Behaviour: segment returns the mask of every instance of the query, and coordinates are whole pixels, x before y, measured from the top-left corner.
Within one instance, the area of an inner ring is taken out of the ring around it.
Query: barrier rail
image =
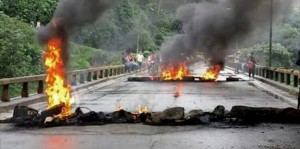
[[[109,78],[109,77],[118,75],[123,74],[125,73],[125,69],[124,65],[118,65],[114,66],[111,66],[95,68],[80,70],[73,71],[69,73],[69,80],[73,86],[80,84],[83,84],[87,82],[91,82],[94,80]],[[2,95],[1,100],[3,102],[9,102],[11,98],[10,99],[9,90],[9,86],[13,84],[22,84],[21,95],[21,97],[29,97],[29,83],[36,82],[37,82],[37,86],[36,93],[39,94],[44,94],[44,87],[46,75],[44,73],[43,75],[27,76],[23,77],[9,78],[0,79],[0,86],[2,86],[2,92],[1,90]]]
[[[261,66],[256,66],[255,71],[255,75],[261,76],[261,77],[275,81],[276,81],[283,84],[297,88],[299,87],[299,77],[300,73],[299,70],[290,69],[278,68],[269,67]],[[231,62],[227,62],[227,65],[230,67],[235,68],[235,63]],[[247,72],[248,70],[243,67],[239,70],[245,71]],[[242,66],[242,64],[238,64],[241,66]]]

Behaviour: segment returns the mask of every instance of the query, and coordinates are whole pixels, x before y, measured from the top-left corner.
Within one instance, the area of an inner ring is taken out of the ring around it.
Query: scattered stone
[[[57,126],[90,125],[101,125],[115,123],[143,123],[151,125],[166,125],[170,126],[179,125],[194,125],[209,124],[213,125],[216,124],[224,128],[229,126],[226,124],[243,125],[256,124],[262,122],[289,123],[300,123],[300,111],[296,109],[292,108],[281,109],[266,107],[257,107],[235,106],[232,108],[230,112],[225,110],[224,106],[217,106],[213,112],[204,112],[199,109],[189,111],[187,114],[184,114],[184,108],[180,107],[176,107],[167,109],[162,112],[144,113],[140,114],[136,113],[132,113],[124,110],[121,110],[110,113],[97,112],[91,111],[85,114],[80,108],[76,109],[74,113],[68,117],[60,118],[53,117],[53,115],[57,115],[62,109],[63,104],[57,106],[46,110],[39,114],[36,110],[25,107],[16,107],[14,113],[14,117],[0,122],[1,123],[13,123],[17,126],[24,127],[53,127]],[[286,129],[283,127],[278,127],[281,129]],[[299,134],[300,132],[298,131],[295,133]]]
[[[225,112],[224,117],[229,118],[230,116],[230,111],[229,110],[225,110]]]
[[[281,109],[277,108],[263,107],[255,107],[237,106],[233,106],[230,112],[230,116],[233,118],[243,119],[243,120],[255,122],[267,122],[286,123],[300,123],[300,111],[296,109],[292,108]]]
[[[163,112],[155,112],[151,113],[151,115],[147,117],[145,123],[147,124],[154,125],[158,125],[162,123],[161,119],[162,113]]]
[[[284,108],[280,114],[280,120],[281,118],[283,122],[294,123],[300,123],[300,110],[299,110],[292,108],[286,108],[285,110]]]
[[[184,118],[184,108],[180,107],[173,107],[175,108],[171,108],[164,110],[161,114],[161,120],[179,120]]]
[[[204,115],[203,115],[199,117],[199,121],[200,120],[202,124],[209,124],[210,123],[210,119],[211,119],[210,115],[206,115],[208,114]]]
[[[188,112],[185,116],[185,119],[189,119],[193,117],[199,116],[204,114],[204,112],[200,109],[196,110],[192,110]]]
[[[116,111],[112,113],[108,114],[105,115],[105,119],[107,122],[114,123],[134,123],[135,121],[135,120],[132,115],[133,114],[129,112],[124,110],[118,110],[120,111]]]
[[[220,105],[216,107],[213,112],[213,115],[217,116],[219,118],[223,118],[225,114],[225,107],[221,105]]]

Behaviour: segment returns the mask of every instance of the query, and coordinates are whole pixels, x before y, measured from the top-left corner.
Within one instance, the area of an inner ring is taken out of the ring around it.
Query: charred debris
[[[217,123],[228,126],[253,125],[261,123],[285,123],[300,124],[300,111],[293,108],[287,108],[283,109],[267,107],[257,107],[233,106],[230,111],[226,110],[224,106],[218,106],[211,112],[205,112],[199,109],[192,110],[186,113],[184,108],[180,107],[175,107],[167,109],[161,112],[151,112],[135,113],[126,111],[121,109],[121,110],[109,113],[90,111],[86,113],[83,112],[82,108],[77,108],[73,114],[66,117],[56,117],[61,111],[64,105],[58,105],[40,113],[36,110],[25,106],[16,106],[14,110],[13,117],[5,120],[0,121],[0,123],[9,123],[13,124],[17,127],[35,127],[42,128],[47,127],[70,126],[102,125],[127,123],[132,124],[140,123],[148,125],[167,126],[201,125],[212,125]]]

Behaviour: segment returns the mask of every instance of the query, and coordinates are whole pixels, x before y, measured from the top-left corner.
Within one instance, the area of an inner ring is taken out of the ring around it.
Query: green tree
[[[3,8],[2,9],[4,13],[11,17],[15,17],[26,22],[26,23],[30,23],[32,21],[36,22],[39,21],[44,24],[48,23],[51,19],[54,11],[57,5],[58,0],[2,0],[3,4]]]
[[[116,24],[119,28],[120,29],[120,33],[125,33],[129,31],[130,31],[133,26],[133,18],[135,14],[134,9],[134,7],[132,3],[131,3],[127,0],[121,0],[120,4],[114,9],[116,20]]]
[[[161,9],[160,14],[157,13],[158,7],[157,1],[145,0],[121,0],[113,9],[107,12],[96,24],[90,25],[82,30],[74,39],[75,42],[81,44],[95,48],[99,48],[105,51],[112,51],[129,50],[134,52],[138,49],[144,51],[154,52],[158,50],[166,37],[171,36],[172,34],[181,30],[181,23],[177,21],[174,14],[175,10],[169,10]]]
[[[293,63],[292,58],[291,60],[292,53],[288,51],[286,47],[279,43],[275,43],[273,44],[272,57],[272,66],[275,67],[291,67]],[[259,65],[267,66],[268,65],[269,55],[269,44],[267,43],[260,43],[248,48],[242,50],[242,57],[247,60],[250,53],[251,52],[253,52],[255,55],[256,60]]]
[[[0,74],[0,78],[10,77],[23,76],[28,75],[37,74],[42,72],[41,61],[41,54],[42,52],[41,47],[38,46],[35,41],[35,31],[30,27],[26,24],[13,18],[11,18],[4,14],[0,12],[0,70],[1,70]]]
[[[298,29],[289,24],[285,24],[277,29],[275,33],[275,37],[274,42],[276,42],[280,43],[285,46],[288,50],[292,52],[300,50],[299,47],[300,49],[300,29]]]
[[[110,16],[114,16],[114,12],[113,11],[109,11],[106,15],[102,17],[102,19],[98,21],[94,24],[92,24],[86,27],[79,33],[74,37],[74,41],[77,43],[82,44],[95,48],[103,48],[104,44],[108,42],[117,36],[119,28],[117,27],[115,22],[115,18]]]
[[[3,8],[3,2],[0,0],[0,12]]]

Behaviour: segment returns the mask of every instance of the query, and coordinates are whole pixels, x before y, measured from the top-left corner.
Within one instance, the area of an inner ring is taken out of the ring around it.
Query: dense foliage
[[[33,73],[39,73],[43,70],[41,67],[41,48],[35,42],[35,30],[27,25],[27,24],[17,20],[18,19],[8,17],[8,16],[0,12],[0,70],[1,70],[0,74],[0,78],[9,77],[13,77],[20,76],[29,75]]]
[[[39,21],[43,24],[45,24],[49,22],[49,21],[52,17],[54,11],[57,5],[58,0],[0,0],[3,2],[3,6],[1,10],[6,14],[11,17],[14,17],[27,23],[35,22]]]
[[[277,24],[274,26],[273,31],[273,37],[272,60],[272,66],[274,67],[278,67],[278,66],[282,67],[291,68],[298,68],[295,64],[297,57],[298,59],[298,54],[297,54],[300,49],[300,12],[299,10],[295,10],[287,17],[285,19],[283,23]],[[257,41],[247,48],[241,50],[243,54],[243,58],[246,59],[250,52],[254,52],[258,60],[260,65],[268,65],[269,57],[269,38],[268,34],[266,34],[263,36]]]
[[[129,51],[134,52],[138,50],[150,53],[158,50],[164,39],[173,33],[180,31],[180,22],[175,20],[175,9],[182,3],[157,0],[121,0],[96,23],[88,26],[81,31],[73,38],[73,42],[70,47],[71,59],[71,69],[80,69],[102,65],[119,64],[122,51]],[[43,73],[44,70],[41,65],[43,48],[38,45],[35,40],[35,34],[36,30],[29,25],[35,25],[39,20],[43,25],[49,22],[58,3],[58,0],[0,0],[0,55],[1,70],[0,74],[0,78],[22,76]]]
[[[293,54],[289,52],[288,49],[279,43],[275,43],[274,45],[273,43],[272,60],[272,66],[275,67],[287,67],[291,66],[293,62],[290,58],[292,55]],[[246,61],[248,57],[250,51],[251,52],[255,53],[255,58],[257,62],[258,65],[268,66],[269,54],[269,43],[263,43],[259,44],[256,44],[250,47],[251,48],[243,49],[247,51],[244,51],[242,56],[245,58],[247,58],[243,60]]]
[[[130,52],[143,51],[147,53],[158,51],[165,38],[169,36],[173,33],[179,32],[181,28],[180,26],[181,24],[175,18],[175,10],[178,5],[174,4],[172,8],[163,9],[162,4],[159,4],[159,1],[139,0],[123,0],[115,6],[103,16],[101,20],[96,23],[85,28],[74,38],[75,42],[97,48],[105,49],[111,51],[128,51]]]

